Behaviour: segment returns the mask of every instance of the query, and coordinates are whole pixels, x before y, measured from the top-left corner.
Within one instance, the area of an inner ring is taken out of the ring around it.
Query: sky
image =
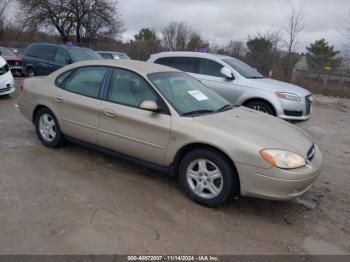
[[[159,32],[164,27],[172,21],[179,22],[183,21],[201,34],[204,39],[208,40],[212,43],[223,44],[227,43],[231,40],[236,40],[245,41],[251,36],[273,30],[278,30],[283,38],[284,32],[283,28],[286,23],[286,16],[290,11],[293,4],[302,7],[304,14],[304,25],[305,29],[299,34],[298,40],[297,51],[305,52],[305,46],[318,39],[325,38],[330,44],[334,45],[339,49],[343,48],[344,39],[340,32],[342,23],[348,19],[350,23],[350,0],[119,0],[119,6],[125,26],[126,30],[123,36],[124,39],[131,39],[141,28],[148,27]]]

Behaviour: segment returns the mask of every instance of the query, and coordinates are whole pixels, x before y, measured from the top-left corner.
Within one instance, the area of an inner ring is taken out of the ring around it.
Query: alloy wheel
[[[218,196],[221,192],[223,188],[223,177],[221,172],[219,168],[212,162],[208,160],[204,159],[198,159],[191,162],[188,167],[186,172],[186,176],[187,182],[189,186],[193,193],[202,198],[207,199],[212,199]]]
[[[57,134],[56,129],[56,125],[55,121],[51,115],[47,114],[44,114],[40,116],[39,123],[39,130],[42,137],[45,141],[50,142],[51,142],[55,140]]]

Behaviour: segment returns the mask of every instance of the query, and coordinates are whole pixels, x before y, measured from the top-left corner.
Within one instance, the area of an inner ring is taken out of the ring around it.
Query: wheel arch
[[[32,116],[32,121],[34,124],[36,115],[37,114],[39,110],[45,108],[49,110],[54,114],[50,108],[46,105],[42,104],[40,104],[36,106],[33,111]]]
[[[173,176],[177,176],[180,163],[183,158],[187,153],[196,149],[209,149],[214,151],[218,153],[224,157],[230,164],[233,169],[237,175],[238,183],[238,192],[240,192],[241,185],[240,184],[240,179],[238,171],[234,162],[228,155],[227,153],[226,153],[222,150],[214,146],[208,144],[202,143],[192,143],[184,146],[176,153],[172,166],[172,172]]]
[[[264,98],[258,97],[251,97],[253,98],[249,98],[245,100],[242,104],[243,106],[247,106],[249,103],[258,101],[261,102],[267,103],[272,108],[274,112],[274,116],[277,116],[277,110],[275,106],[268,100]]]

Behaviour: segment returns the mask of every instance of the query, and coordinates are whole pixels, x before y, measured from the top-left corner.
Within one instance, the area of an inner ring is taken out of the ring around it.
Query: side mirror
[[[149,100],[145,101],[143,101],[140,105],[140,109],[141,109],[153,112],[159,112],[159,108],[156,102]]]
[[[226,78],[232,80],[234,79],[234,76],[232,72],[229,68],[225,67],[223,67],[220,72],[221,72],[222,75]]]
[[[70,58],[67,58],[66,61],[67,64],[72,64],[73,62],[74,61]]]

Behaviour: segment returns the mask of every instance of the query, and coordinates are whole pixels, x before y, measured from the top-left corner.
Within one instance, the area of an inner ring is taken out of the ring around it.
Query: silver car
[[[273,115],[285,120],[308,120],[311,115],[312,100],[310,92],[298,86],[291,84],[271,79],[266,78],[256,70],[243,62],[237,59],[227,56],[213,54],[192,52],[165,52],[152,55],[148,62],[156,63],[176,68],[189,73],[207,86],[221,95],[235,105],[241,105]]]

